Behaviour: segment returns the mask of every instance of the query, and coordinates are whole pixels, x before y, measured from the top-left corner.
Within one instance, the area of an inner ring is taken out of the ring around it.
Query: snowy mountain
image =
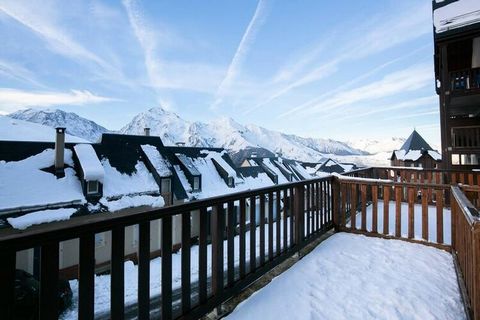
[[[0,140],[17,141],[34,141],[55,142],[56,130],[48,126],[21,120],[15,119],[5,116],[0,116]],[[66,134],[65,138],[67,142],[88,142],[84,139]]]
[[[375,154],[384,152],[388,152],[390,153],[398,149],[402,146],[406,139],[405,138],[391,137],[393,138],[379,140],[369,139],[360,139],[353,141],[347,141],[346,144],[353,148],[363,150],[371,154]]]
[[[242,125],[230,118],[221,118],[208,123],[198,122],[190,122],[181,118],[176,114],[160,108],[154,108],[136,115],[129,124],[121,129],[119,133],[130,134],[143,134],[145,126],[151,128],[151,134],[160,136],[166,145],[173,145],[178,142],[184,142],[187,146],[206,147],[224,147],[234,154],[248,148],[263,148],[275,153],[280,151],[285,157],[305,161],[317,161],[326,154],[349,155],[361,155],[366,153],[342,142],[328,139],[303,138],[295,135],[290,135],[270,130],[254,125]]]
[[[81,117],[74,113],[67,112],[60,110],[46,110],[26,109],[15,112],[9,115],[8,116],[14,119],[18,119],[40,124],[51,127],[66,127],[68,134],[84,139],[91,142],[96,142],[100,138],[102,133],[107,132],[108,130],[92,121]]]

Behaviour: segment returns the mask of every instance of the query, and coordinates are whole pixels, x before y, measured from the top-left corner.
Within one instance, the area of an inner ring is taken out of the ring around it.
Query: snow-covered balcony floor
[[[322,243],[309,254],[258,292],[239,305],[226,319],[275,319],[422,319],[466,319],[454,267],[452,255],[439,249],[397,240],[388,240],[338,232]]]

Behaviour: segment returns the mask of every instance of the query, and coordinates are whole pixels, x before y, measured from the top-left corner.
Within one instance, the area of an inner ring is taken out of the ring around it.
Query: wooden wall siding
[[[333,227],[333,219],[339,217],[331,212],[336,206],[333,202],[336,190],[332,189],[333,177],[328,177],[267,188],[136,213],[127,211],[109,215],[101,215],[77,217],[67,221],[36,226],[22,232],[10,229],[0,230],[0,282],[0,307],[3,319],[15,319],[13,304],[16,252],[37,246],[41,247],[42,261],[40,268],[40,298],[39,319],[56,318],[56,280],[58,276],[58,247],[60,242],[80,237],[79,294],[78,317],[84,319],[94,319],[94,268],[95,264],[94,233],[112,231],[111,283],[111,307],[110,316],[115,319],[123,319],[124,309],[124,267],[125,227],[139,223],[138,284],[138,319],[149,319],[151,299],[155,298],[160,300],[162,319],[194,319],[199,318],[255,281],[261,276]],[[150,221],[160,219],[162,262],[161,278],[162,284],[161,297],[150,297]],[[173,287],[172,272],[174,268],[172,234],[172,223],[177,217],[181,222],[181,282],[179,288]],[[199,214],[198,239],[192,239],[192,221],[193,211]],[[193,263],[190,249],[194,244],[199,246],[198,262]],[[192,265],[198,265],[198,282],[193,283],[191,276]],[[211,273],[207,267],[207,247],[211,245]],[[246,246],[246,236],[250,236],[250,248]],[[235,263],[235,252],[239,252],[239,263]]]

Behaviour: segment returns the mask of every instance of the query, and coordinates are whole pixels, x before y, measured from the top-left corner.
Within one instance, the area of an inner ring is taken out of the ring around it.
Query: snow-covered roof
[[[395,149],[394,154],[397,159],[397,160],[404,161],[416,161],[422,157],[422,155],[426,154],[430,156],[433,160],[437,161],[441,161],[441,156],[437,151],[431,150],[411,150],[406,152],[405,150],[396,150]]]
[[[172,173],[170,169],[171,168],[171,164],[161,155],[156,147],[151,145],[142,145],[141,147],[144,152],[148,158],[150,162],[154,167],[157,172],[160,176],[161,177],[168,177],[172,175]]]
[[[135,167],[135,171],[130,175],[119,172],[116,168],[111,166],[108,159],[104,158],[101,162],[105,172],[103,191],[103,196],[109,198],[114,198],[126,195],[143,194],[154,193],[159,192],[159,186],[155,181],[153,175],[148,170],[143,162],[138,161]]]
[[[104,175],[104,170],[102,165],[99,160],[95,151],[91,144],[78,144],[74,146],[74,150],[78,158],[81,167],[83,172],[83,178],[87,181],[99,181],[103,183]]]
[[[192,175],[197,176],[195,175],[200,175],[200,173],[192,162],[190,158],[185,155],[180,153],[176,153],[175,155],[176,155],[178,159],[185,167],[190,173]]]
[[[478,23],[480,23],[480,0],[457,0],[459,1],[452,2],[446,5],[435,9],[433,13],[433,20],[436,33],[440,33]],[[435,1],[439,3],[444,1]]]
[[[33,225],[58,221],[68,220],[77,210],[72,208],[61,208],[59,209],[43,210],[30,213],[18,217],[12,218],[14,217],[7,218],[8,223],[15,229],[23,230]]]
[[[237,174],[234,168],[233,168],[227,163],[223,157],[226,153],[226,151],[220,152],[211,151],[205,150],[203,150],[199,152],[206,155],[205,159],[208,160],[212,159],[216,161],[227,173],[229,178],[236,178]]]
[[[282,173],[280,169],[268,158],[264,158],[263,157],[262,162],[267,168],[275,173],[278,177],[278,182],[279,184],[288,183],[289,181]]]
[[[70,203],[81,203],[85,202],[80,180],[77,178],[76,173],[73,168],[72,151],[65,148],[64,160],[70,167],[65,167],[65,177],[61,178],[57,178],[54,174],[41,170],[53,166],[55,154],[53,149],[47,149],[40,153],[19,161],[0,161],[0,210],[12,209]]]
[[[307,171],[299,162],[296,161],[290,164],[293,167],[296,172],[296,173],[300,175],[302,179],[310,179],[312,178],[312,174]]]

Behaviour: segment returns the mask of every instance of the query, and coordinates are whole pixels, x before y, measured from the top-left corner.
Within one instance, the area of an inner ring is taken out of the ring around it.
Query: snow
[[[68,220],[78,209],[67,209],[63,208],[61,209],[45,210],[29,213],[19,217],[13,218],[7,218],[8,223],[15,229],[23,230],[33,225],[35,225],[57,221],[61,221]]]
[[[152,175],[142,162],[138,161],[135,167],[136,171],[130,175],[120,173],[116,168],[112,167],[107,159],[103,159],[101,162],[105,172],[103,191],[103,196],[109,198],[132,194],[155,192],[159,192],[159,188]]]
[[[206,155],[205,159],[208,160],[213,159],[227,172],[228,176],[235,179],[237,175],[235,169],[230,166],[222,157],[226,154],[226,151],[221,152],[217,152],[205,150],[200,151],[201,154],[206,154]]]
[[[403,161],[415,161],[419,159],[423,155],[422,150],[410,150],[407,152],[404,150],[396,150],[394,151],[396,159]],[[427,154],[431,156],[435,161],[437,161],[441,160],[441,155],[437,152],[433,150],[427,150]]]
[[[480,1],[476,0],[460,0],[437,9],[433,12],[433,19],[436,33],[440,33],[480,22]]]
[[[178,165],[174,165],[174,169],[176,172],[178,176],[183,188],[187,193],[191,193],[192,189],[193,190],[187,178],[184,173]]]
[[[159,177],[168,177],[172,175],[170,168],[171,167],[170,163],[166,160],[164,159],[155,146],[149,145],[142,145],[141,147],[159,175],[161,176]]]
[[[83,178],[87,181],[96,181],[103,182],[104,176],[104,170],[102,166],[92,145],[88,144],[78,144],[74,146],[75,152],[79,160],[83,173]]]
[[[428,206],[428,242],[438,242],[436,238],[436,206]],[[422,240],[422,204],[414,204],[414,238],[417,240]],[[451,211],[446,208],[443,211],[443,236],[445,244],[450,245],[451,243]],[[408,203],[402,203],[401,208],[401,237],[408,238]],[[395,222],[396,204],[393,202],[389,202],[389,235],[395,235]],[[377,230],[382,231],[384,223],[383,218],[384,201],[378,201],[377,209],[378,215],[377,226]],[[372,227],[373,205],[367,206],[367,231],[371,231]],[[355,224],[357,229],[361,229],[361,213],[359,212],[356,216]],[[347,227],[350,227],[351,223],[347,223]]]
[[[13,141],[32,141],[53,142],[55,141],[56,133],[55,129],[47,126],[26,121],[14,119],[6,116],[0,116],[0,140]],[[87,142],[86,140],[67,134],[65,134],[65,142]]]
[[[312,178],[312,174],[309,173],[300,163],[296,162],[295,161],[292,165],[296,170],[298,174],[300,174],[303,179],[310,179]]]
[[[40,206],[60,203],[73,202],[85,202],[81,184],[74,170],[69,167],[65,167],[65,177],[57,179],[56,175],[40,170],[54,165],[54,149],[47,149],[38,154],[22,160],[9,162],[0,161],[0,194],[2,199],[0,202],[0,210],[34,206]],[[65,163],[73,167],[72,155],[72,151],[65,148]]]
[[[274,183],[266,173],[262,172],[260,173],[259,173],[257,177],[253,177],[249,176],[243,178],[245,182],[245,188],[249,190],[263,188],[276,185]]]
[[[292,267],[238,306],[226,319],[260,319],[264,320],[297,319],[413,319],[421,320],[430,319],[458,320],[466,319],[456,277],[453,261],[450,254],[439,249],[397,240],[388,240],[343,233],[339,233],[330,237]]]
[[[278,184],[288,183],[289,182],[285,176],[282,173],[279,168],[275,166],[276,165],[272,163],[269,158],[263,158],[262,160],[263,164],[276,174],[278,177]]]
[[[117,200],[109,201],[104,198],[100,199],[100,203],[108,208],[110,212],[118,211],[123,209],[128,208],[143,206],[159,207],[163,207],[165,204],[163,197],[159,196],[141,195],[135,196],[124,196]]]

